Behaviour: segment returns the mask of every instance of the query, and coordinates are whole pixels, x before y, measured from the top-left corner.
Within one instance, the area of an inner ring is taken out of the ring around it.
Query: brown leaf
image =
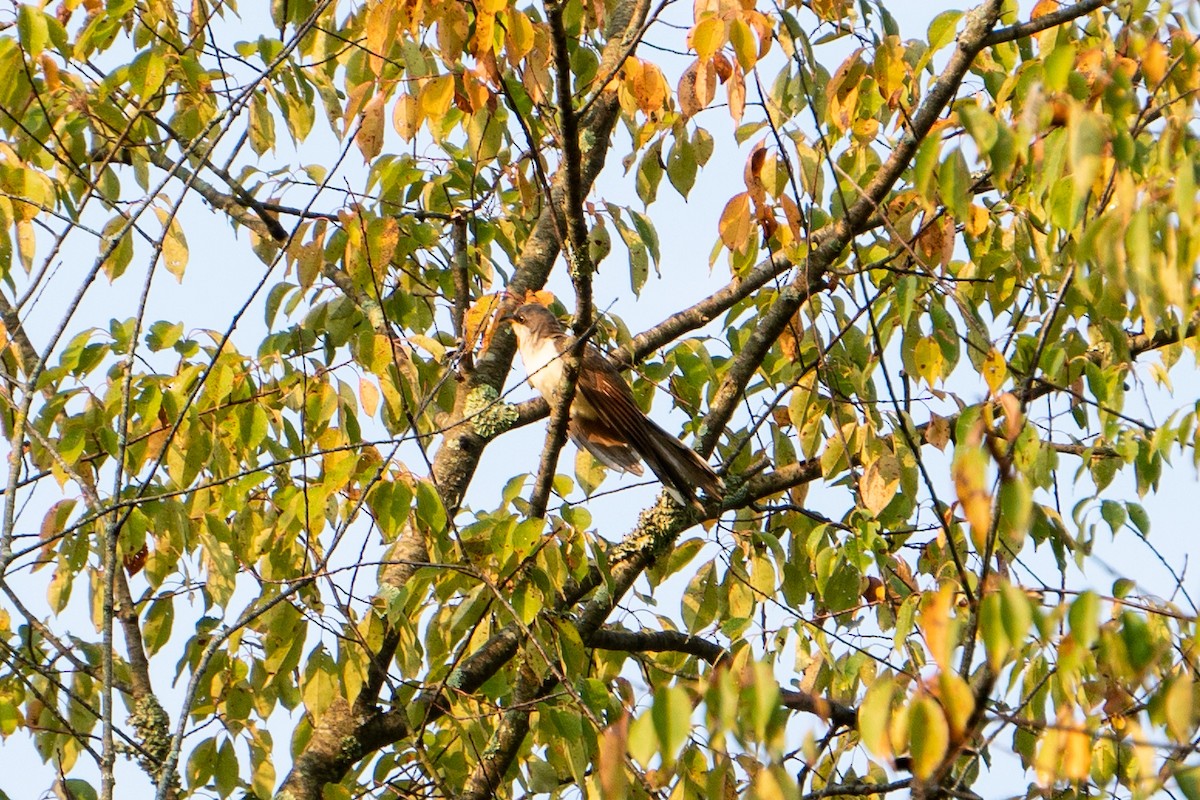
[[[942,254],[945,248],[945,230],[938,219],[931,219],[926,218],[923,222],[915,243],[917,252],[927,266],[940,266]]]
[[[712,61],[719,79],[722,84],[726,82],[732,75],[732,65],[728,58],[718,51],[714,55]]]
[[[137,552],[130,554],[123,555],[123,562],[127,575],[133,576],[140,572],[144,566],[148,556],[148,547],[144,542],[142,546]]]
[[[787,224],[793,235],[793,240],[800,240],[804,238],[803,235],[805,224],[803,213],[796,203],[788,193],[783,193],[780,198],[780,205],[782,206]]]
[[[925,431],[925,441],[943,452],[950,438],[950,426],[947,419],[936,414],[932,414]]]
[[[717,81],[716,67],[711,61],[704,63],[697,61],[690,65],[681,77],[677,89],[677,95],[681,111],[686,120],[703,110],[711,103],[715,96]]]
[[[755,147],[748,158],[744,170],[744,182],[751,197],[757,205],[765,200],[765,191],[762,180],[761,175],[767,152],[764,144],[760,141]]]

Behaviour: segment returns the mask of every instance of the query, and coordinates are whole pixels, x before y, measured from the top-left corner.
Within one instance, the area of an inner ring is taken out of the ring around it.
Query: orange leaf
[[[1055,12],[1059,10],[1061,6],[1061,0],[1039,0],[1035,5],[1030,14],[1030,19],[1035,20],[1041,17]]]

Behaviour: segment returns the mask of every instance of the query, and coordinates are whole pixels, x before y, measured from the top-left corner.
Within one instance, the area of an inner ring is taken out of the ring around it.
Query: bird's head
[[[502,317],[500,321],[510,323],[520,342],[527,337],[540,338],[544,336],[551,336],[562,332],[563,328],[556,316],[546,307],[537,303],[527,303]]]

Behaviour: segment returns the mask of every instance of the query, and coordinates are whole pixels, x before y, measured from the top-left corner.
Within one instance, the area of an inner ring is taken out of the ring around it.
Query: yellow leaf
[[[957,622],[954,616],[954,588],[952,584],[946,583],[936,592],[926,592],[923,596],[918,614],[917,623],[930,653],[943,672],[952,669],[951,656],[954,647],[957,628]]]
[[[522,12],[514,11],[505,14],[506,41],[507,55],[510,62],[514,65],[528,54],[534,45],[534,29],[527,15]]]
[[[154,211],[165,228],[162,237],[162,254],[164,267],[181,282],[188,260],[188,249],[185,237],[177,219],[170,214],[167,210],[155,207]]]
[[[913,359],[918,377],[922,378],[931,386],[942,377],[943,361],[942,353],[935,340],[931,337],[923,337],[914,344]]]
[[[385,58],[395,40],[397,27],[394,18],[395,0],[373,3],[368,11],[365,24],[366,40],[366,48],[369,54],[369,62],[373,73],[379,76],[385,62]]]
[[[411,142],[416,135],[422,120],[421,110],[416,98],[408,94],[402,94],[397,99],[393,109],[393,126],[404,141]]]
[[[745,108],[745,102],[746,90],[744,76],[740,69],[732,69],[727,88],[727,92],[730,114],[735,124],[740,124]]]
[[[367,162],[373,160],[381,151],[383,142],[384,124],[384,97],[380,92],[371,97],[363,109],[361,121],[355,137],[355,142]]]
[[[991,498],[986,486],[986,462],[983,452],[977,447],[960,447],[956,451],[952,470],[956,492],[964,514],[971,528],[973,542],[980,551],[985,550],[986,540],[991,524]]]
[[[664,76],[658,67],[649,63],[643,63],[631,82],[631,90],[637,102],[639,109],[648,115],[660,110],[665,103],[669,90]]]
[[[969,685],[956,671],[942,671],[938,677],[938,682],[941,704],[953,735],[956,739],[960,739],[965,735],[967,726],[975,707],[975,698]]]
[[[726,43],[726,26],[723,20],[713,16],[700,21],[692,30],[690,35],[691,45],[701,62],[708,61]]]
[[[496,293],[483,296],[472,304],[465,315],[463,336],[466,350],[473,350],[483,333],[483,349],[487,348],[490,343],[492,329],[488,324],[499,308],[503,297],[503,293]]]
[[[757,61],[758,49],[757,43],[753,34],[746,22],[740,19],[734,19],[731,23],[729,29],[729,39],[733,47],[738,62],[744,72],[748,72],[752,70]]]
[[[177,218],[171,220],[171,222],[163,237],[162,248],[164,263],[167,270],[181,282],[189,257],[189,251],[185,237]]]
[[[481,8],[477,8],[477,13],[475,19],[475,32],[470,43],[470,53],[478,58],[490,58],[493,52],[495,27],[495,17],[493,13],[488,13]]]
[[[427,119],[435,120],[445,115],[449,109],[454,97],[454,77],[448,74],[429,79],[420,90],[420,106],[423,114]]]
[[[1141,56],[1141,67],[1146,78],[1148,87],[1155,88],[1161,83],[1166,75],[1169,62],[1168,53],[1163,43],[1156,39],[1152,39],[1147,45]]]
[[[364,411],[369,417],[373,417],[377,410],[380,396],[379,391],[373,382],[362,376],[359,381],[360,399]]]
[[[614,723],[601,732],[599,743],[598,768],[600,783],[605,797],[625,797],[628,779],[625,767],[625,760],[629,730],[629,717],[623,713]]]
[[[556,299],[553,293],[547,290],[537,290],[539,291],[526,290],[526,294],[523,303],[531,303],[535,302],[548,307],[552,305]]]
[[[32,223],[26,219],[18,219],[16,223],[18,256],[27,274],[31,271],[36,248],[36,238]]]
[[[891,707],[894,690],[893,678],[882,676],[869,685],[858,710],[859,732],[862,743],[877,758],[888,759],[892,756],[888,726],[891,715]]]
[[[1035,20],[1041,17],[1055,12],[1059,10],[1061,5],[1061,0],[1038,0],[1031,11],[1030,16],[1030,20]]]
[[[974,237],[978,237],[986,232],[990,220],[990,216],[987,209],[977,204],[972,204],[969,209],[968,217],[964,225],[966,233]]]
[[[1092,760],[1092,744],[1090,735],[1082,730],[1071,730],[1064,733],[1062,765],[1062,776],[1068,780],[1079,781],[1086,780],[1089,776]]]
[[[750,201],[748,192],[742,192],[729,200],[718,222],[718,230],[723,243],[731,250],[738,251],[744,248],[748,242],[752,231],[752,225],[750,213]]]
[[[996,348],[992,348],[981,365],[981,373],[993,396],[1005,381],[1007,374],[1007,366],[1004,357]]]
[[[900,471],[899,461],[894,455],[886,454],[867,466],[860,481],[860,491],[864,505],[876,516],[888,505],[895,496],[899,487]]]

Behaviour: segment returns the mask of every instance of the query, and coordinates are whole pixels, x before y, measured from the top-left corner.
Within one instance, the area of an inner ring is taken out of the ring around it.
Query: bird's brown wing
[[[595,348],[587,347],[582,360],[578,390],[587,407],[587,413],[575,415],[580,428],[597,437],[627,441],[679,501],[695,504],[697,487],[713,497],[720,497],[724,488],[723,482],[699,455],[646,417],[637,406],[629,386],[611,364]]]
[[[628,386],[595,348],[587,346],[583,355],[577,389],[577,397],[573,405],[569,430],[573,441],[593,455],[600,462],[611,468],[639,475],[643,474],[638,451],[632,447],[621,420],[626,416],[613,410],[635,403]]]

